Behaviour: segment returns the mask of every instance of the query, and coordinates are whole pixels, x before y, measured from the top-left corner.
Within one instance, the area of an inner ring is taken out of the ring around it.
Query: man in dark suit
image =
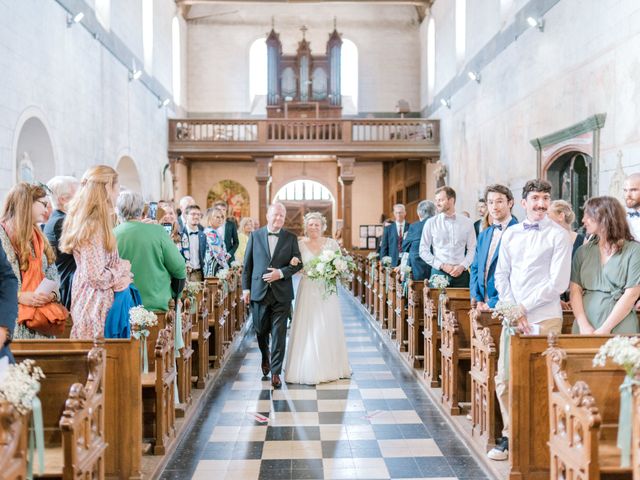
[[[487,204],[485,199],[481,197],[478,201],[476,205],[476,213],[480,218],[474,222],[474,228],[476,237],[478,237],[483,228],[482,227],[483,221],[487,212]]]
[[[403,252],[408,253],[408,266],[411,267],[411,278],[416,281],[420,281],[430,278],[431,267],[419,257],[419,249],[423,228],[428,219],[434,216],[436,207],[434,203],[428,200],[424,200],[418,204],[417,210],[419,221],[410,225],[402,245]]]
[[[237,226],[234,220],[228,217],[228,205],[223,201],[217,201],[212,205],[225,215],[225,220],[221,226],[217,230],[220,235],[223,239],[226,252],[230,255],[232,259],[235,257],[235,253],[239,245],[239,242]]]
[[[54,210],[45,225],[43,231],[49,242],[53,248],[56,255],[56,259],[55,263],[60,277],[60,303],[70,310],[71,308],[71,294],[73,278],[76,268],[75,260],[72,254],[63,253],[59,251],[58,246],[59,240],[62,234],[62,230],[68,204],[74,197],[79,185],[79,181],[75,177],[67,176],[55,176],[47,184],[50,194],[50,199]]]
[[[495,184],[487,187],[485,194],[488,210],[490,225],[480,233],[476,247],[475,257],[470,269],[470,293],[472,302],[476,303],[476,307],[481,310],[487,310],[495,307],[499,296],[494,281],[494,276],[498,260],[501,237],[505,230],[513,225],[517,224],[517,219],[510,214],[514,201],[512,192],[506,186]]]
[[[410,225],[405,221],[406,213],[405,205],[397,204],[393,208],[393,214],[395,221],[393,222],[384,229],[380,247],[380,258],[387,256],[391,257],[391,266],[396,267],[399,263],[399,255],[402,251],[402,244],[406,233]]]
[[[255,331],[262,356],[261,370],[265,377],[271,372],[271,381],[274,388],[280,388],[282,384],[280,377],[285,353],[287,323],[294,294],[291,277],[302,268],[301,256],[296,235],[282,228],[286,217],[286,209],[282,203],[275,203],[267,210],[267,226],[255,231],[250,235],[246,249],[242,281],[244,302],[251,305],[253,326]],[[294,257],[299,260],[295,266],[291,264]],[[271,351],[269,354],[269,336],[271,336]]]
[[[202,214],[199,206],[195,205],[191,205],[185,208],[185,225],[181,233],[181,252],[186,261],[188,277],[189,281],[203,281],[203,271],[205,256],[207,245],[206,235],[203,228],[200,224]]]
[[[0,312],[3,312],[0,316],[0,359],[8,355],[9,361],[13,363],[13,357],[9,348],[10,343],[18,314],[18,303],[17,299],[18,283],[17,279],[1,245],[0,248]]]

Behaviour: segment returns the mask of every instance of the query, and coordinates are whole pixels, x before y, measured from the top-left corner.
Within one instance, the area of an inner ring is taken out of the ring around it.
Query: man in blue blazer
[[[507,228],[518,223],[511,213],[514,201],[513,195],[509,188],[498,184],[487,186],[485,193],[485,198],[487,203],[490,225],[479,233],[475,257],[470,269],[470,294],[472,302],[476,302],[476,308],[483,310],[494,308],[498,300],[498,294],[494,282],[494,276],[498,259],[501,237]]]
[[[402,244],[406,233],[410,225],[405,221],[406,213],[405,205],[399,204],[395,204],[393,208],[394,221],[384,229],[380,247],[380,258],[387,256],[391,257],[391,266],[396,267],[399,263],[399,255],[402,251]]]
[[[410,225],[402,245],[403,252],[408,253],[408,266],[411,267],[411,278],[415,281],[420,281],[430,278],[431,268],[419,255],[419,248],[424,226],[427,220],[435,215],[436,208],[434,203],[428,200],[424,200],[418,204],[417,211],[419,221]]]
[[[8,355],[10,363],[13,363],[13,358],[9,346],[18,314],[18,300],[17,302],[18,281],[1,245],[0,246],[0,312],[3,312],[0,316],[0,359]]]
[[[181,233],[181,252],[186,261],[188,277],[189,281],[203,281],[203,271],[207,246],[207,241],[204,229],[200,224],[202,213],[199,206],[195,205],[191,205],[186,208],[184,213],[186,220],[185,225]]]

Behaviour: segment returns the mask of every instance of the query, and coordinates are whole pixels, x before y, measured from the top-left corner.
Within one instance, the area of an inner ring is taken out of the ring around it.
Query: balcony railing
[[[377,148],[387,151],[414,151],[418,149],[435,150],[439,145],[439,124],[438,120],[414,119],[272,119],[250,120],[208,119],[171,119],[169,125],[169,143],[171,151],[192,150],[217,152],[222,151],[263,150],[276,152],[300,149],[311,150],[315,147],[323,151],[332,150],[365,150]]]

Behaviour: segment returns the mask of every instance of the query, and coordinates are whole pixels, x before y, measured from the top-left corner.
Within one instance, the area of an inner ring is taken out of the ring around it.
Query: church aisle
[[[467,449],[444,421],[411,373],[387,348],[376,331],[346,294],[341,294],[341,303],[353,378],[316,386],[286,385],[274,392],[269,381],[261,381],[260,354],[253,335],[248,335],[221,374],[204,408],[208,415],[203,415],[179,447],[160,478],[168,480],[179,479],[342,479],[451,478],[478,479],[487,477]]]

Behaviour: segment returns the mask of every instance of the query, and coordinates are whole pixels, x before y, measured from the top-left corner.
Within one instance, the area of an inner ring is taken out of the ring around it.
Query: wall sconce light
[[[467,74],[470,79],[478,83],[480,83],[481,79],[481,76],[479,72],[477,71],[468,71],[468,73]]]
[[[160,108],[168,106],[170,102],[170,99],[168,98],[162,99],[158,98],[158,108]]]
[[[137,69],[133,68],[135,69],[131,71],[129,71],[129,81],[136,81],[140,79],[142,75],[142,70]]]
[[[530,27],[536,27],[541,32],[543,32],[545,23],[543,18],[539,18],[537,19],[532,16],[528,16],[530,17],[527,17],[527,23],[528,23]]]
[[[440,101],[441,105],[449,109],[451,108],[451,102],[449,98],[441,98]]]
[[[80,12],[73,16],[70,14],[67,15],[67,28],[71,27],[75,24],[81,22],[84,17],[84,12]]]

